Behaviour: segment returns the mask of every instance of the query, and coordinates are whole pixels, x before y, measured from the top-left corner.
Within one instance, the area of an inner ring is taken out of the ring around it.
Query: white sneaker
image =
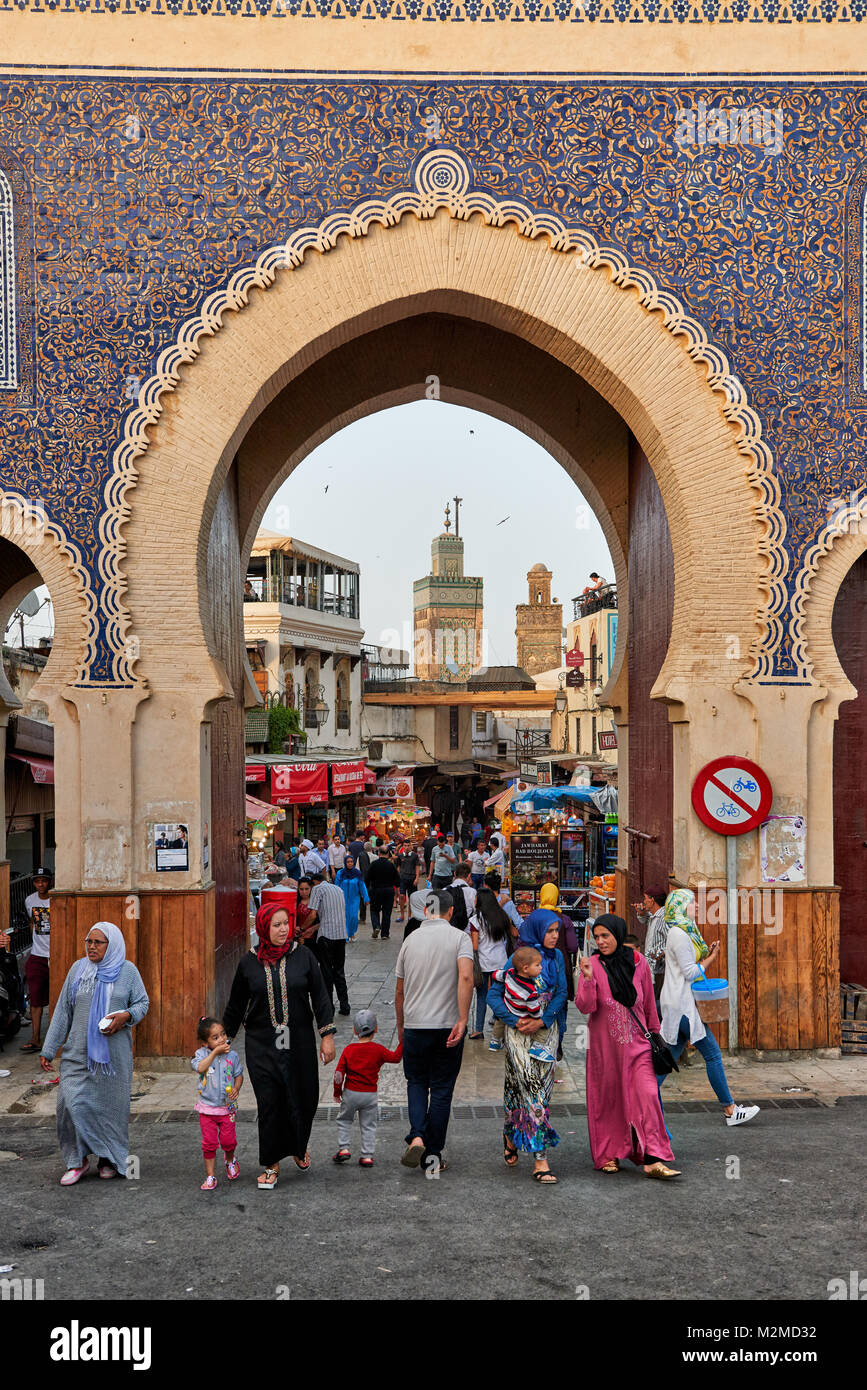
[[[750,1121],[759,1113],[760,1109],[759,1105],[745,1106],[737,1104],[731,1115],[726,1116],[726,1124],[729,1126],[736,1126]]]

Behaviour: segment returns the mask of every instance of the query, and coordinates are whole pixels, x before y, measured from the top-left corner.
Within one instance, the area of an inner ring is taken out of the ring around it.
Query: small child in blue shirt
[[[243,1066],[237,1052],[231,1049],[222,1023],[215,1018],[201,1017],[197,1029],[197,1039],[201,1045],[191,1060],[191,1065],[200,1078],[196,1109],[199,1113],[206,1178],[200,1190],[210,1191],[216,1188],[215,1159],[218,1146],[223,1148],[228,1180],[236,1180],[240,1175],[240,1167],[235,1155],[237,1144],[235,1121],[238,1095],[243,1081]]]

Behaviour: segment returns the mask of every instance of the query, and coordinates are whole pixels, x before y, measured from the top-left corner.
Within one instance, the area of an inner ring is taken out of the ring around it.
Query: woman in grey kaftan
[[[141,977],[135,966],[124,958],[114,979],[101,986],[95,975],[82,970],[82,961],[75,962],[66,978],[40,1055],[50,1064],[62,1046],[57,1104],[58,1141],[67,1169],[82,1169],[90,1153],[114,1166],[120,1175],[125,1175],[128,1155],[128,1133],[132,1072],[132,1029],[146,1014],[150,1003]],[[93,1066],[94,1047],[89,1044],[89,1022],[96,989],[104,988],[105,1014],[127,1011],[129,1018],[118,1031],[103,1038],[108,1057],[101,1065]]]

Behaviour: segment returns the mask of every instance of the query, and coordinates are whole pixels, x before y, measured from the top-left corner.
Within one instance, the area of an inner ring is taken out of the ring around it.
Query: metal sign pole
[[[737,872],[737,852],[738,836],[729,834],[726,838],[727,935],[727,972],[729,984],[729,1052],[736,1052],[738,1045],[738,929]]]

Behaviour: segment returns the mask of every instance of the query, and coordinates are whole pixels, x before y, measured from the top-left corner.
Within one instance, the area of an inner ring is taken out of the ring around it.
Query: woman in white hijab
[[[104,1179],[126,1174],[128,1154],[128,1131],[132,1073],[132,1027],[146,1015],[150,1003],[137,968],[127,960],[125,942],[119,927],[107,922],[97,922],[85,936],[85,957],[75,962],[67,975],[39,1058],[44,1071],[52,1073],[55,1054],[62,1047],[57,1107],[58,1140],[67,1170],[59,1181],[65,1186],[75,1185],[88,1170],[90,1153],[96,1157],[99,1176]]]

